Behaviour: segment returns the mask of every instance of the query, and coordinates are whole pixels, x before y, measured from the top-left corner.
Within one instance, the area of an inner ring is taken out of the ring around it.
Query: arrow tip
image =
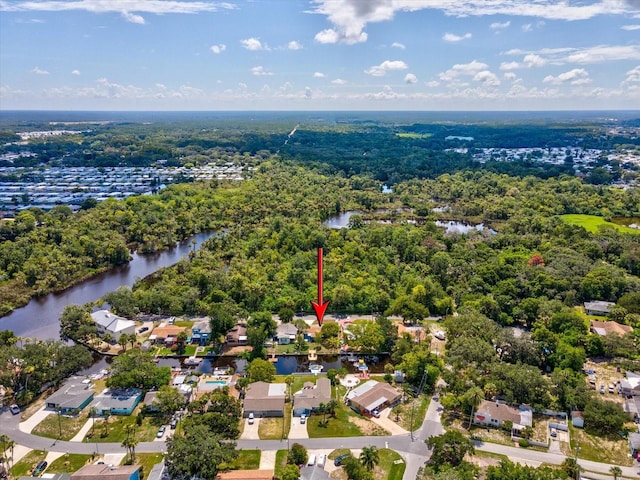
[[[319,304],[315,302],[311,302],[311,304],[316,314],[317,319],[320,326],[322,326],[323,318],[327,308],[330,302],[326,301],[325,303]]]

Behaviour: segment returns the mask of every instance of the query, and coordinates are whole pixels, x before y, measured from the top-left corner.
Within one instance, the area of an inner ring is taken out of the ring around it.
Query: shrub
[[[523,448],[526,448],[530,446],[530,442],[526,439],[525,438],[521,438],[518,443],[519,443],[519,446]]]

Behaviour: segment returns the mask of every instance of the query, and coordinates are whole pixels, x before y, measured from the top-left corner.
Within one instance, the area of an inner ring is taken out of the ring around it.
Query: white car
[[[250,425],[254,424],[254,414],[252,413],[250,413],[248,419],[248,424]]]
[[[306,415],[304,414],[302,414],[300,418],[300,424],[305,424],[306,422]]]

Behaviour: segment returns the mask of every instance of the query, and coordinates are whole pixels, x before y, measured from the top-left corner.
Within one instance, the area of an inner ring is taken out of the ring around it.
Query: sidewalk
[[[53,412],[46,410],[44,406],[25,421],[19,424],[19,428],[22,432],[29,433],[42,421],[50,414]]]

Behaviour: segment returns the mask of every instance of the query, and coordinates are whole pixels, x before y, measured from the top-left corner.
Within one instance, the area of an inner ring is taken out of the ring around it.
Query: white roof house
[[[109,333],[117,338],[120,334],[135,334],[135,322],[118,316],[107,310],[99,310],[91,314],[93,320],[101,333]]]

